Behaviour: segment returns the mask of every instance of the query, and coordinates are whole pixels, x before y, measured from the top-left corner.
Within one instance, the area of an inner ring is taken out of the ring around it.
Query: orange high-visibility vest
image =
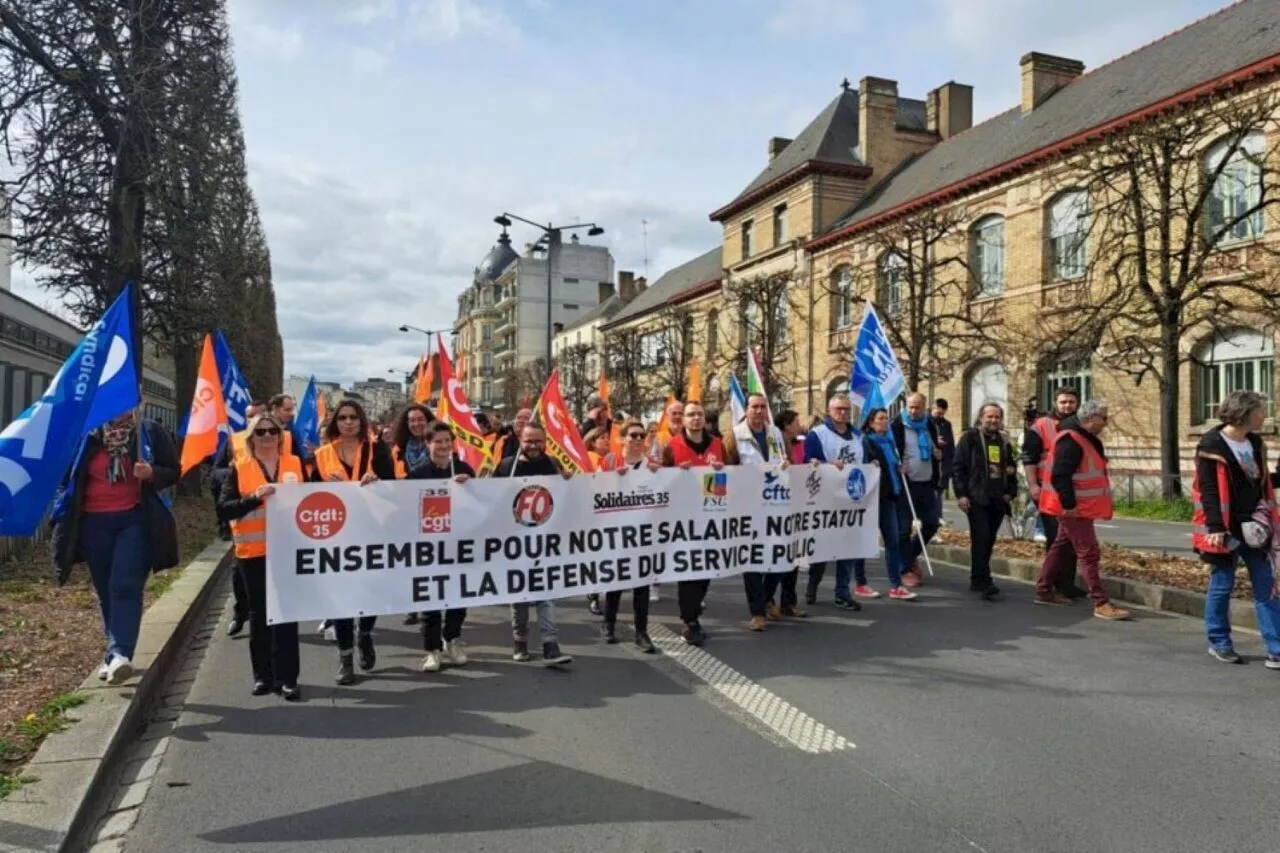
[[[1207,514],[1203,504],[1198,465],[1192,484],[1193,513],[1192,524],[1192,542],[1194,551],[1203,554],[1230,555],[1232,550],[1224,543],[1220,545],[1209,542],[1210,531],[1207,522]],[[1215,454],[1198,453],[1198,458],[1212,460],[1215,464],[1222,526],[1229,534],[1231,526],[1230,484],[1227,460]],[[1262,477],[1264,501],[1270,510],[1273,531],[1280,530],[1280,512],[1276,508],[1274,488],[1267,470],[1264,444],[1263,452],[1258,461]]]
[[[264,502],[247,515],[230,523],[234,544],[234,550],[236,558],[247,559],[266,556],[266,511]],[[235,468],[240,493],[243,498],[249,496],[258,488],[269,483],[259,462],[252,455],[236,459]],[[280,454],[276,482],[303,482],[304,478],[300,461],[296,456]]]
[[[353,472],[349,476],[334,443],[328,443],[317,449],[315,456],[315,464],[322,480],[360,481],[372,468],[373,448],[369,442],[362,441]]]
[[[1076,498],[1076,506],[1074,510],[1076,517],[1098,520],[1107,520],[1113,518],[1113,502],[1106,460],[1093,444],[1069,429],[1058,433],[1054,447],[1066,440],[1075,441],[1084,452],[1081,464],[1072,475],[1072,483]],[[1059,495],[1053,487],[1051,477],[1043,483],[1039,511],[1052,516],[1063,516],[1065,512]],[[1055,454],[1050,453],[1049,470],[1052,471],[1052,458]]]
[[[1052,453],[1059,431],[1057,421],[1049,416],[1043,416],[1035,421],[1032,426],[1032,431],[1038,435],[1042,443],[1042,450],[1036,467],[1039,485],[1044,485],[1050,481],[1051,473],[1051,461]]]

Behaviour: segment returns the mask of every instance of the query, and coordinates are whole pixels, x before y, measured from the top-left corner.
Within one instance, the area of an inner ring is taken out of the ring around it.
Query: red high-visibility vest
[[[1231,551],[1226,544],[1214,544],[1209,541],[1210,532],[1207,523],[1207,516],[1202,500],[1199,470],[1197,465],[1192,486],[1193,512],[1192,525],[1192,542],[1194,551],[1203,554],[1230,555]],[[1215,462],[1221,520],[1225,532],[1230,532],[1231,523],[1230,481],[1227,460],[1215,454],[1200,453],[1197,457]],[[1271,512],[1273,534],[1280,529],[1280,513],[1276,507],[1274,488],[1267,470],[1265,446],[1258,462],[1262,477],[1264,500]]]
[[[718,462],[722,464],[726,461],[722,440],[713,437],[707,448],[701,453],[696,453],[687,441],[683,431],[679,435],[673,436],[668,445],[672,452],[673,461],[675,466],[681,466],[686,461],[691,462],[693,467],[706,467]]]
[[[1106,521],[1113,517],[1113,503],[1106,459],[1091,442],[1069,429],[1058,433],[1054,446],[1054,452],[1061,442],[1068,440],[1076,442],[1082,448],[1083,456],[1080,466],[1071,476],[1076,499],[1075,517]],[[1065,516],[1060,497],[1053,487],[1051,477],[1043,483],[1039,511],[1051,516]],[[1055,453],[1051,453],[1049,463],[1050,472]]]
[[[1031,429],[1038,435],[1042,443],[1042,450],[1036,467],[1038,480],[1038,484],[1043,485],[1049,482],[1051,475],[1051,461],[1052,453],[1058,434],[1059,436],[1058,422],[1050,416],[1043,416],[1034,422]]]

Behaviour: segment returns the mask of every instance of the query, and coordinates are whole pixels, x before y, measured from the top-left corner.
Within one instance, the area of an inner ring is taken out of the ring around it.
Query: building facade
[[[358,381],[353,384],[352,390],[363,398],[370,418],[392,420],[407,403],[405,392],[401,383],[379,377],[372,377],[362,381]]]

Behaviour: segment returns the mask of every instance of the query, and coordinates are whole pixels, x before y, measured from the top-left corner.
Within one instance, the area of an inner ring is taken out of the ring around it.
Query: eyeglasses
[[[851,412],[851,407],[832,407],[830,411],[836,412],[840,412],[847,413]]]
[[[627,438],[633,440],[642,440],[646,438],[647,433],[638,432],[628,433]]]
[[[259,437],[274,436],[279,436],[281,432],[280,428],[272,427],[267,428],[254,429],[254,435]]]
[[[359,415],[349,414],[341,414],[336,417],[336,420],[340,422],[343,421],[359,421],[360,419]]]

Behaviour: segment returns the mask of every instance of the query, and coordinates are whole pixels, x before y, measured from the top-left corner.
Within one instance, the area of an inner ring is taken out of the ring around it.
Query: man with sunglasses
[[[603,461],[602,470],[613,470],[624,476],[628,471],[646,468],[654,472],[662,467],[647,456],[646,449],[648,435],[643,422],[632,420],[624,424],[622,453],[618,456],[611,454]],[[635,631],[634,645],[643,653],[651,654],[656,652],[647,631],[649,608],[651,598],[649,585],[642,585],[632,589],[633,614]],[[612,591],[605,594],[604,621],[602,636],[607,645],[617,643],[616,622],[623,591]]]

